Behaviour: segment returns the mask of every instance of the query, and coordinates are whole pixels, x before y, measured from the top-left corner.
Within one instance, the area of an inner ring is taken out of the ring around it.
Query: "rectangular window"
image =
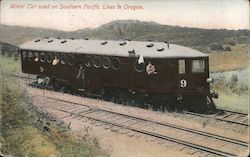
[[[26,51],[22,51],[22,57],[24,61],[27,57],[27,52]]]
[[[205,64],[204,60],[193,60],[192,63],[192,72],[197,73],[195,72],[201,73],[199,72],[204,72],[205,70]]]
[[[185,60],[181,59],[183,60],[178,60],[179,74],[185,74]]]

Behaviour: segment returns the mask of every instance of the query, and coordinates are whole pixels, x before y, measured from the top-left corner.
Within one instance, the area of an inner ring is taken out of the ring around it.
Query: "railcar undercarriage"
[[[99,99],[129,106],[134,106],[147,109],[151,109],[157,111],[178,111],[180,112],[186,110],[196,112],[206,112],[209,110],[215,110],[215,105],[212,98],[212,95],[201,95],[187,96],[179,94],[178,95],[174,94],[148,94],[148,93],[131,90],[120,88],[111,87],[103,86],[98,86],[91,91],[86,91],[81,88],[73,87],[67,80],[63,80],[47,77],[38,76],[36,81],[31,83],[30,85],[39,88],[57,91],[59,92],[63,92],[75,95],[78,95],[91,98]]]

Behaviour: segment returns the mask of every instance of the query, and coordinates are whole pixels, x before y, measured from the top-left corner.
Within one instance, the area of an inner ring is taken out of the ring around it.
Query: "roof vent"
[[[60,42],[62,43],[62,44],[67,42],[68,41],[64,40]]]
[[[36,40],[34,41],[37,42],[41,41],[42,40],[38,39]]]
[[[156,50],[158,51],[163,51],[165,49],[163,48],[159,49]]]
[[[53,41],[53,40],[49,40],[48,43],[54,42]]]
[[[88,38],[84,38],[86,40],[90,40]]]
[[[170,48],[170,47],[169,44],[170,46],[169,42],[165,42],[167,41],[163,42],[166,43],[168,48]]]
[[[151,44],[146,45],[146,47],[148,47],[149,48],[154,46],[155,45],[151,43]]]
[[[109,42],[105,41],[101,43],[101,45],[105,45]]]
[[[79,47],[74,50],[77,50],[81,48],[83,47]]]
[[[122,42],[118,45],[122,46],[126,45],[126,42]]]
[[[134,49],[130,51],[128,51],[129,55],[134,55],[135,54],[135,50]]]

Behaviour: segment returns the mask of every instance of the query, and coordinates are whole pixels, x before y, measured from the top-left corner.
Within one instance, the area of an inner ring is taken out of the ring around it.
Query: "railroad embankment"
[[[75,137],[69,130],[70,126],[63,123],[60,123],[47,114],[45,113],[38,113],[38,110],[31,104],[32,100],[31,98],[27,96],[26,91],[16,84],[14,80],[7,79],[1,74],[0,79],[1,108],[0,117],[0,155],[5,156],[5,155],[14,156],[23,156],[50,157],[54,156],[58,157],[62,156],[66,157],[77,156],[81,157],[88,156],[108,156],[105,152],[100,149],[97,141],[87,136],[83,137]],[[17,63],[11,58],[1,58],[1,72],[10,73],[16,72],[18,70]]]

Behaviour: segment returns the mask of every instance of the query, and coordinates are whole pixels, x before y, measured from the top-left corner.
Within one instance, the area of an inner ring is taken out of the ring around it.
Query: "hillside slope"
[[[178,44],[195,48],[204,52],[208,52],[208,50],[211,44],[230,45],[250,43],[250,30],[237,30],[215,29],[204,29],[183,27],[175,26],[163,25],[153,22],[146,22],[135,20],[118,20],[103,25],[95,29],[85,29],[69,32],[56,30],[37,28],[33,28],[16,26],[0,25],[1,32],[0,37],[0,41],[8,43],[15,45],[19,45],[24,42],[38,37],[53,37],[72,38],[70,37],[80,38],[87,37],[93,39],[99,39],[122,40],[126,39],[137,40],[169,41]]]

